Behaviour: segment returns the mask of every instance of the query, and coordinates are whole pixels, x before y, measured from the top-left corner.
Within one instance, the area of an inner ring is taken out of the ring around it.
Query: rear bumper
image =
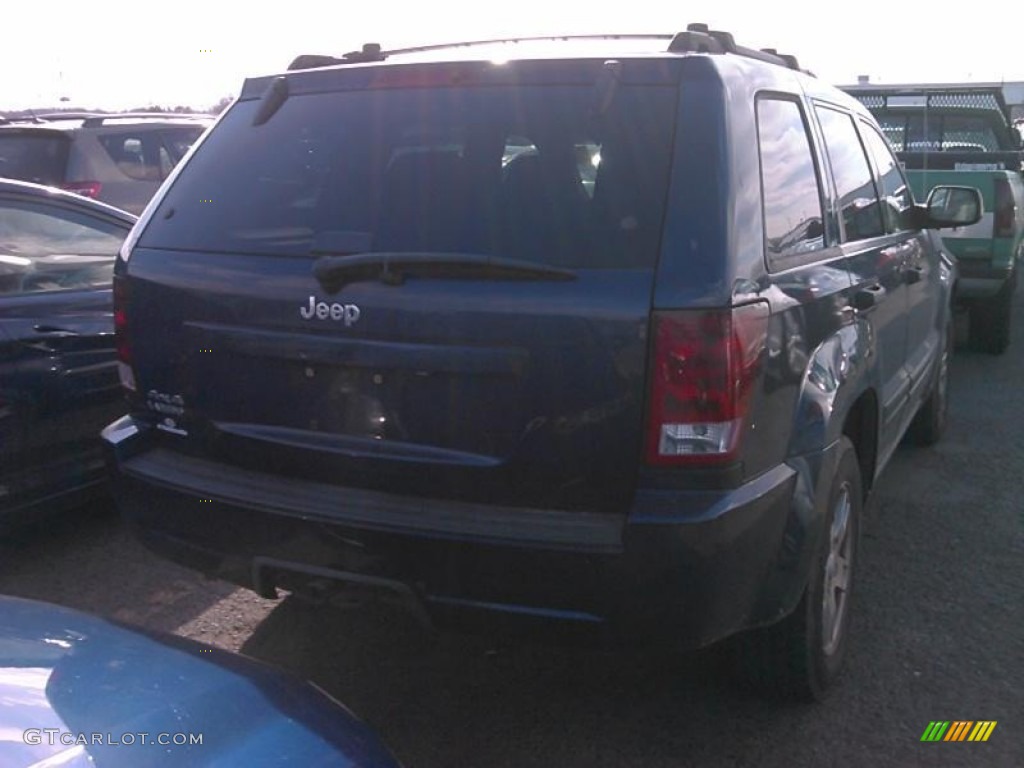
[[[631,636],[668,633],[686,646],[702,646],[745,628],[773,621],[795,606],[806,576],[806,543],[815,539],[812,469],[821,465],[821,455],[794,467],[784,464],[739,488],[726,491],[641,491],[627,515],[606,515],[544,510],[523,510],[392,496],[244,471],[156,448],[148,429],[125,417],[103,431],[115,496],[126,520],[146,546],[182,564],[270,595],[277,586],[293,590],[310,581],[345,581],[392,588],[430,616],[449,608],[476,609],[624,627]]]

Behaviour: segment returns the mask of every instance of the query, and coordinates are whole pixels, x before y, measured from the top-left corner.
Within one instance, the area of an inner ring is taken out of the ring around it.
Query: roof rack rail
[[[300,54],[288,65],[287,70],[291,71],[307,69],[314,69],[342,64],[346,63],[345,60],[329,55],[313,54]]]
[[[30,123],[37,124],[41,124],[47,122],[36,115],[22,115],[20,116],[6,116],[0,117],[0,124]]]
[[[161,119],[189,119],[212,118],[209,113],[181,112],[125,112],[119,113],[95,114],[84,119],[82,127],[93,127],[101,125],[107,120],[152,118]]]
[[[672,38],[668,50],[674,53],[730,53],[771,63],[809,74],[807,70],[801,69],[795,56],[780,53],[773,48],[754,49],[736,44],[733,34],[725,31],[709,29],[708,25],[703,23],[689,23],[685,32],[680,32]]]
[[[317,68],[348,64],[383,61],[391,56],[444,50],[454,48],[528,42],[588,40],[669,40],[668,51],[672,53],[698,52],[703,53],[731,53],[760,60],[809,74],[814,74],[801,68],[795,56],[779,53],[774,49],[759,50],[738,45],[731,33],[719,30],[711,30],[705,23],[690,23],[684,32],[674,34],[654,33],[555,35],[499,38],[453,42],[385,50],[379,43],[365,43],[360,50],[347,52],[341,57],[318,54],[300,54],[289,64],[288,71]]]
[[[156,112],[135,112],[113,113],[73,111],[63,112],[37,113],[13,117],[5,116],[0,119],[4,124],[23,123],[43,124],[64,120],[81,120],[83,126],[98,126],[109,120],[149,118],[173,118],[190,119],[209,118],[213,116],[206,113]]]
[[[48,121],[66,119],[85,119],[103,114],[103,113],[91,111],[69,111],[65,112],[35,113],[35,116],[42,120]]]
[[[672,40],[672,34],[656,33],[649,34],[631,33],[622,34],[594,34],[527,36],[461,41],[385,50],[377,43],[365,43],[360,50],[347,53],[340,58],[328,55],[312,54],[303,54],[296,57],[288,67],[288,71],[371,61],[385,61],[389,56],[437,51],[455,48],[531,42],[583,40]]]

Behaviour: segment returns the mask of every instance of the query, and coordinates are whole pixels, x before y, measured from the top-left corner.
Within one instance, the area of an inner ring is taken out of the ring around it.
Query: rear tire
[[[738,646],[744,679],[762,691],[798,701],[819,701],[839,675],[847,649],[850,614],[850,598],[859,541],[860,523],[863,504],[861,475],[855,448],[849,437],[843,436],[840,440],[837,468],[829,490],[822,539],[812,560],[808,583],[795,611],[776,625],[751,632],[741,638]]]
[[[919,445],[928,446],[936,444],[941,438],[945,430],[948,419],[948,396],[949,363],[953,353],[954,331],[952,320],[946,326],[941,355],[930,394],[920,408],[910,426],[909,433],[912,440]]]
[[[970,344],[974,350],[1001,356],[1007,349],[1010,342],[1011,314],[1016,277],[1015,271],[1013,276],[1006,281],[995,296],[990,299],[975,302],[970,310]]]

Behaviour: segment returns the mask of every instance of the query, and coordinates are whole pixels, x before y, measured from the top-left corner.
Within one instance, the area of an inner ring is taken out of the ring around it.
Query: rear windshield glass
[[[919,152],[953,151],[958,152],[990,152],[1013,149],[1001,141],[1002,133],[988,116],[954,115],[930,112],[911,114],[875,114],[884,134],[896,151]]]
[[[259,102],[238,103],[203,145],[165,198],[140,242],[143,246],[191,250],[305,256],[315,253],[406,252],[483,253],[562,266],[625,267],[653,265],[658,247],[670,162],[676,91],[673,87],[628,85],[617,88],[609,105],[601,111],[592,86],[536,86],[370,90],[292,96],[264,125],[251,125]]]
[[[67,157],[67,139],[61,135],[49,134],[39,134],[33,135],[13,132],[9,133],[0,132],[0,177],[10,178],[48,185],[57,185],[63,182]]]

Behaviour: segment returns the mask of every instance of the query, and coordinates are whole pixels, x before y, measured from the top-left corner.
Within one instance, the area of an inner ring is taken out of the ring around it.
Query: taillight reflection
[[[115,342],[119,376],[122,386],[132,391],[136,390],[135,380],[132,369],[133,356],[127,327],[128,283],[124,277],[115,275],[113,279],[113,306]]]
[[[995,187],[994,237],[1013,237],[1015,233],[1015,221],[1017,213],[1016,206],[1009,181],[1005,178],[995,178]]]
[[[83,196],[95,199],[99,197],[102,187],[101,182],[95,181],[80,181],[76,182],[69,182],[62,185],[63,189]]]

